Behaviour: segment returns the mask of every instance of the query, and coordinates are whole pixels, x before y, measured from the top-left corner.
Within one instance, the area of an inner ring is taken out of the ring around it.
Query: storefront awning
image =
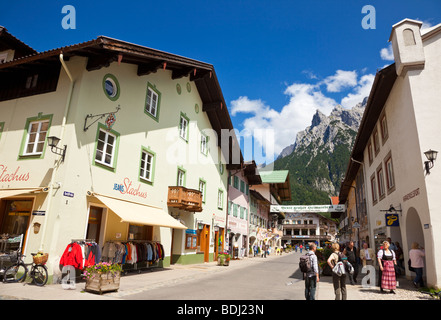
[[[156,207],[133,202],[118,199],[94,193],[93,196],[95,197],[120,217],[122,222],[145,225],[165,227],[180,229],[187,229],[187,227],[182,224],[166,212],[160,208]]]
[[[0,189],[0,199],[14,196],[18,195],[32,193],[30,192],[42,191],[45,189],[41,187],[37,187],[39,188],[31,188],[13,189]]]

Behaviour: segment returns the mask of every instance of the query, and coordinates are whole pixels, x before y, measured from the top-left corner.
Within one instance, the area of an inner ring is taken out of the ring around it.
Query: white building
[[[362,239],[378,247],[380,241],[389,236],[400,243],[404,252],[404,261],[407,266],[408,255],[412,242],[417,242],[426,249],[425,274],[428,287],[441,287],[441,167],[436,161],[427,163],[425,152],[432,150],[441,151],[441,128],[440,124],[441,112],[441,24],[421,31],[422,22],[406,19],[393,26],[390,38],[394,53],[395,63],[379,71],[375,78],[351,156],[351,160],[341,190],[341,194],[348,194],[350,187],[357,176],[362,178],[356,183],[365,183],[366,196],[356,199],[361,207],[366,202],[370,235]],[[406,274],[410,277],[411,273],[406,269]]]

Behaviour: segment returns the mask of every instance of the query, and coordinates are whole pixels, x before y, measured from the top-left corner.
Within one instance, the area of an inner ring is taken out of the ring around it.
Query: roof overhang
[[[370,137],[381,114],[397,77],[395,68],[395,64],[391,64],[391,65],[377,72],[370,93],[354,144],[351,154],[351,157],[346,170],[345,178],[341,185],[339,195],[339,203],[345,203],[352,183],[356,176],[360,166],[359,162],[363,162],[364,151],[366,147]]]

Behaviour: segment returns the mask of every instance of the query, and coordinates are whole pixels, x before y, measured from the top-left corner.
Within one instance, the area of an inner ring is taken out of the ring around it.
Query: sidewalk
[[[226,273],[236,269],[248,267],[253,264],[280,258],[288,254],[281,256],[271,255],[263,260],[259,257],[230,261],[230,266],[226,267],[217,266],[217,262],[188,265],[173,265],[167,268],[153,269],[139,273],[133,272],[121,277],[120,287],[117,292],[111,292],[101,295],[84,291],[85,282],[77,283],[75,289],[63,289],[62,284],[52,284],[41,287],[29,284],[0,282],[0,300],[113,300],[130,299],[129,295],[157,288],[207,277],[215,273]],[[360,285],[347,285],[347,300],[409,300],[430,299],[430,297],[422,294],[411,286],[411,281],[399,278],[400,283],[395,294],[381,294],[378,287],[364,288]],[[335,298],[331,276],[320,276],[316,300],[334,300]],[[357,283],[361,283],[363,275],[359,275]]]

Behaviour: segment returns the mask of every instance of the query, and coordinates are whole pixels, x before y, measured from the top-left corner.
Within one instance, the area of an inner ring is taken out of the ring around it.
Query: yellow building
[[[39,53],[12,36],[5,28],[0,28],[0,57],[5,56],[0,66],[0,234],[25,234],[23,253],[30,259],[30,253],[42,250],[49,253],[49,274],[59,273],[58,262],[70,242],[88,239],[102,247],[107,243],[144,242],[159,243],[163,250],[159,265],[213,261],[220,248],[213,243],[225,238],[228,180],[228,170],[240,167],[242,159],[229,115],[214,68],[210,64],[106,37]],[[233,140],[224,149],[221,143],[222,133]],[[58,145],[49,146],[49,136],[58,138]],[[139,267],[153,266],[150,261]]]

